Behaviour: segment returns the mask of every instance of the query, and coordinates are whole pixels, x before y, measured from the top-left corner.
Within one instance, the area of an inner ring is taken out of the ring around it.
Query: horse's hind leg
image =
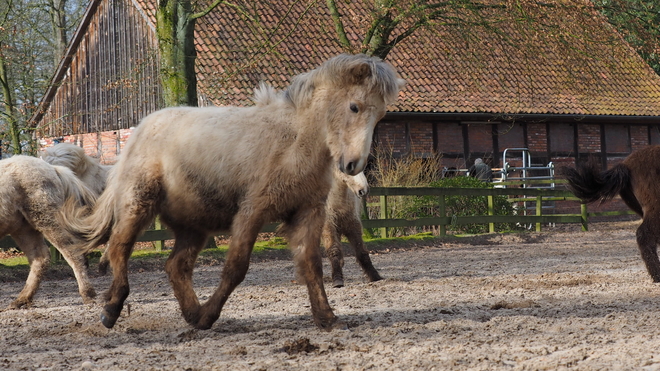
[[[184,318],[190,325],[196,325],[199,320],[199,315],[200,305],[197,296],[194,291],[192,283],[193,268],[197,257],[199,253],[204,246],[207,238],[206,234],[198,231],[184,230],[175,229],[175,243],[172,251],[165,265],[165,269],[168,275],[174,294],[178,301]]]
[[[114,227],[110,238],[108,242],[106,252],[112,268],[113,278],[112,283],[105,295],[105,304],[101,314],[101,321],[106,328],[112,328],[115,324],[123,308],[124,303],[129,294],[128,269],[128,262],[139,233],[147,226],[153,217],[151,213],[147,210],[130,209],[131,214],[118,218],[119,222]]]
[[[89,279],[87,270],[87,258],[83,255],[77,255],[73,254],[65,248],[62,248],[63,244],[57,244],[56,246],[64,258],[74,271],[74,275],[77,281],[79,289],[79,292],[83,300],[83,303],[88,304],[93,303],[96,297],[96,293]]]
[[[87,258],[83,255],[73,254],[68,248],[71,244],[71,240],[70,236],[66,236],[60,229],[55,230],[49,228],[44,230],[44,234],[49,241],[55,246],[72,269],[78,284],[79,292],[85,304],[93,303],[96,296],[96,293],[89,279],[88,275]]]
[[[638,246],[643,260],[646,266],[648,272],[651,276],[654,282],[660,282],[660,261],[657,252],[657,245],[660,241],[660,215],[649,217],[647,213],[644,218],[642,223],[638,228],[636,234]]]
[[[350,244],[354,249],[357,261],[370,282],[382,280],[382,278],[373,265],[368,252],[365,248],[363,239],[362,238],[362,223],[356,218],[348,220],[343,231]]]
[[[28,260],[30,267],[29,274],[24,287],[16,299],[9,305],[8,309],[17,309],[23,307],[30,306],[33,298],[38,289],[43,276],[48,266],[50,259],[50,252],[43,238],[42,234],[30,228],[30,231],[23,233],[15,233],[11,235],[19,247],[25,254]]]
[[[332,221],[326,220],[325,224],[324,224],[322,236],[324,243],[326,254],[331,266],[333,287],[339,288],[344,286],[343,269],[344,264],[343,253],[341,247],[341,243],[340,236],[336,227]]]
[[[264,223],[261,217],[262,213],[260,210],[249,213],[240,211],[234,219],[232,227],[232,236],[223,269],[221,275],[221,281],[219,286],[209,300],[200,307],[199,314],[199,319],[195,327],[198,329],[209,329],[219,317],[221,311],[229,296],[233,291],[243,280],[247,272],[249,265],[249,261],[253,247],[259,232]]]
[[[319,207],[301,210],[287,226],[287,235],[289,244],[294,253],[294,259],[300,276],[304,279],[307,286],[312,312],[316,325],[320,328],[328,331],[332,329],[337,320],[329,304],[323,284],[322,257],[320,250],[320,236],[325,218],[325,211],[323,206]]]

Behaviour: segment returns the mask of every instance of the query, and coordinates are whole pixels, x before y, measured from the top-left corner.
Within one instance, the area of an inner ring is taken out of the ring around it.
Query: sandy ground
[[[349,329],[322,333],[312,322],[306,288],[294,282],[293,262],[286,258],[253,262],[245,281],[237,288],[213,328],[205,331],[192,330],[182,318],[163,270],[137,271],[131,274],[130,314],[126,309],[113,330],[104,329],[98,320],[100,305],[83,305],[73,279],[50,279],[44,282],[32,309],[0,312],[0,368],[11,370],[157,370],[409,370],[660,370],[660,286],[653,284],[638,255],[634,235],[635,222],[593,225],[590,232],[568,231],[485,236],[396,249],[386,249],[373,252],[374,263],[386,280],[366,284],[352,257],[346,260],[346,287],[338,289],[326,287],[332,307]],[[204,301],[218,284],[221,266],[198,266],[195,277],[196,290]],[[8,282],[1,285],[0,307],[5,307],[20,290],[23,282]],[[93,282],[101,293],[109,286],[109,277],[96,277]]]

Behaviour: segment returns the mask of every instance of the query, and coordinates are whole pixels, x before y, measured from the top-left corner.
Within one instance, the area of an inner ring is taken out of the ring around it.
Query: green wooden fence
[[[466,188],[396,187],[372,187],[370,191],[369,197],[377,196],[380,201],[376,204],[369,204],[369,207],[379,207],[379,219],[364,219],[362,223],[364,228],[379,229],[381,236],[387,236],[387,228],[438,226],[441,235],[446,234],[446,226],[454,224],[488,224],[490,233],[495,232],[495,223],[505,223],[536,224],[536,231],[540,231],[542,223],[580,223],[584,231],[588,230],[588,217],[635,214],[631,211],[621,211],[589,213],[585,204],[581,204],[580,211],[573,214],[543,214],[542,203],[546,201],[580,201],[568,190],[524,188]],[[468,216],[446,216],[411,219],[395,219],[388,217],[388,200],[389,196],[438,196],[438,207],[442,216],[447,197],[458,196],[486,196],[488,204],[488,215]],[[536,206],[535,212],[524,215],[494,215],[493,208],[493,200],[494,196],[507,196],[511,202],[518,201],[535,202]],[[137,240],[141,242],[154,242],[154,246],[158,250],[162,249],[164,240],[173,239],[172,233],[165,229],[152,229],[147,231]],[[17,247],[12,238],[7,236],[0,240],[0,248],[6,248]],[[267,224],[261,232],[272,232],[276,230],[277,224]],[[51,246],[51,254],[54,259],[60,258],[57,251]],[[158,228],[160,225],[157,221],[154,225]],[[221,233],[217,235],[225,235],[228,233]]]

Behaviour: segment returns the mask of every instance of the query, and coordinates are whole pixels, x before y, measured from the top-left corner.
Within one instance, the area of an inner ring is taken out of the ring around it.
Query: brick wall
[[[72,135],[56,138],[43,138],[39,140],[39,147],[44,148],[52,146],[58,143],[70,143],[82,147],[89,156],[97,158],[103,164],[114,164],[125,145],[126,141],[132,133],[134,129],[124,129],[120,130],[97,133],[91,133],[76,135]]]
[[[601,153],[601,148],[600,125],[592,125],[582,124],[578,126],[578,151],[582,153]]]
[[[527,125],[528,148],[532,153],[537,152],[547,152],[548,148],[547,144],[548,142],[547,132],[545,123],[531,123]]]
[[[648,145],[649,143],[648,126],[630,126],[630,136],[632,151],[635,151],[644,147]]]
[[[410,136],[410,149],[414,156],[425,158],[433,155],[433,131],[432,124],[425,122],[417,122],[409,124]]]
[[[438,152],[442,153],[463,154],[463,134],[461,125],[457,123],[437,123],[437,132]]]
[[[374,145],[386,151],[391,151],[396,156],[408,153],[407,142],[405,135],[406,131],[405,124],[400,122],[395,123],[389,122],[379,122],[376,127],[376,140],[374,141]]]

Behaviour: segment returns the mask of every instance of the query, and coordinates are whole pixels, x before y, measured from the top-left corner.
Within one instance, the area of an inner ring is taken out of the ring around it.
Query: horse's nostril
[[[366,192],[363,190],[359,190],[358,193],[358,197],[362,197],[366,195]]]

